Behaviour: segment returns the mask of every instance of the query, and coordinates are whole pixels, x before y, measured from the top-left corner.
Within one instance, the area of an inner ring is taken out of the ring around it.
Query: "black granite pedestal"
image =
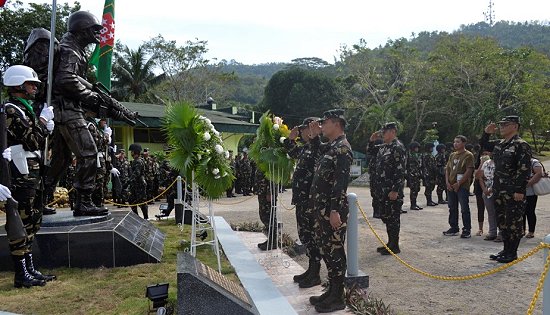
[[[150,222],[143,219],[131,211],[124,210],[120,211],[111,211],[108,215],[97,217],[74,217],[71,211],[60,211],[56,214],[44,216],[42,226],[35,239],[33,246],[33,256],[37,265],[45,268],[68,267],[90,268],[127,266],[145,263],[153,263],[160,262],[163,252],[164,234]],[[1,225],[0,230],[0,271],[11,270],[12,266],[5,229]]]
[[[252,315],[259,314],[250,297],[244,288],[238,284],[228,279],[217,271],[203,264],[188,253],[178,253],[177,264],[177,285],[178,315],[203,314],[220,314],[243,315]]]

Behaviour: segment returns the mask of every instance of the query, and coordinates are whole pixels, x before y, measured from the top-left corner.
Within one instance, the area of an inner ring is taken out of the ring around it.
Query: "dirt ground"
[[[359,269],[371,277],[369,291],[377,298],[381,299],[400,314],[525,314],[535,291],[538,280],[543,269],[543,250],[522,262],[506,270],[481,278],[463,281],[447,281],[435,280],[413,272],[390,256],[382,256],[375,251],[380,244],[359,213]],[[484,236],[474,236],[478,226],[475,197],[470,197],[470,205],[472,220],[472,239],[462,239],[458,236],[445,236],[441,233],[448,229],[448,209],[446,205],[427,207],[419,211],[409,211],[401,216],[401,258],[408,263],[430,274],[456,276],[476,274],[490,270],[502,265],[489,259],[489,255],[499,252],[502,248],[502,244],[483,240]],[[228,199],[222,199],[215,203],[215,215],[223,216],[229,223],[237,223],[258,221],[257,198],[239,197]],[[518,255],[523,255],[540,243],[546,234],[550,234],[550,195],[539,197],[536,211],[537,219],[535,238],[529,239],[522,239]],[[349,187],[348,192],[356,193],[361,207],[366,212],[376,231],[386,240],[385,226],[380,220],[372,218],[371,198],[367,187]],[[280,195],[281,206],[280,217],[285,226],[284,231],[297,240],[295,212],[285,208],[290,208],[291,191],[288,190]],[[542,292],[536,306],[534,314],[542,314]],[[294,258],[307,269],[307,257],[304,255]],[[426,205],[422,190],[418,198],[420,206]],[[407,190],[403,209],[409,209]],[[488,231],[487,216],[485,212],[484,232]]]

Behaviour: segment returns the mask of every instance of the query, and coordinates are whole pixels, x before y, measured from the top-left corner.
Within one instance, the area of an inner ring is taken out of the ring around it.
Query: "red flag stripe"
[[[6,4],[7,0],[0,0],[0,7],[2,7]]]

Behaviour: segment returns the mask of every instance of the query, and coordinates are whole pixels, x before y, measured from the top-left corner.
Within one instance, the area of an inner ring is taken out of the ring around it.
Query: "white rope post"
[[[347,224],[347,266],[347,274],[350,276],[358,276],[358,218],[357,199],[357,195],[354,193],[348,193],[347,197],[349,205],[349,214]]]
[[[174,199],[175,216],[176,220],[176,224],[182,224],[183,226],[184,216],[183,198],[182,177],[178,176],[176,180],[177,188],[176,187],[177,197],[175,201]]]
[[[547,276],[544,281],[543,290],[543,315],[550,315],[550,283]],[[545,247],[544,252],[544,266],[546,263],[546,261],[549,254],[549,249]],[[550,243],[550,234],[544,237],[544,243]]]

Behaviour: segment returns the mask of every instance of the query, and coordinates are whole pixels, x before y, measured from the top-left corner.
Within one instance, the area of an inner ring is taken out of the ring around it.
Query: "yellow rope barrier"
[[[531,315],[533,311],[536,304],[536,302],[542,290],[547,273],[550,266],[550,255],[548,255],[545,263],[544,268],[538,281],[538,283],[534,294],[527,311],[527,315]]]
[[[223,205],[234,205],[242,203],[247,201],[257,196],[253,195],[247,198],[236,202],[230,203],[222,203],[213,201],[214,204]]]
[[[539,251],[544,248],[550,248],[550,244],[542,242],[538,245],[522,256],[511,262],[490,270],[481,273],[463,276],[447,276],[433,275],[414,267],[403,260],[390,249],[387,246],[378,234],[374,229],[366,214],[357,201],[356,200],[356,205],[361,212],[364,219],[375,236],[388,252],[402,264],[411,270],[427,277],[434,279],[448,281],[459,281],[475,279],[497,273],[525,260]],[[544,268],[538,281],[537,286],[528,308],[527,315],[532,315],[535,306],[541,291],[550,266],[550,255],[548,255],[545,263]]]
[[[278,199],[278,203],[285,209],[289,211],[291,211],[295,209],[297,207],[294,205],[293,204],[291,208],[290,206],[290,208],[284,205],[284,203],[283,203],[279,200]]]
[[[105,200],[105,202],[113,205],[120,206],[124,206],[128,207],[139,206],[145,204],[147,204],[154,201],[158,198],[165,194],[177,181],[177,179],[176,179],[162,192],[158,195],[149,200],[140,203],[134,204],[122,204],[116,203],[111,200]]]
[[[550,244],[541,243],[537,246],[524,255],[511,262],[490,270],[481,273],[469,275],[461,276],[449,276],[433,275],[429,273],[419,269],[411,265],[403,260],[397,255],[390,250],[378,234],[374,229],[372,225],[368,219],[364,211],[357,202],[358,209],[360,210],[365,220],[373,233],[378,240],[391,254],[394,257],[402,264],[406,267],[413,271],[417,273],[433,279],[441,280],[446,281],[459,281],[475,279],[491,275],[506,269],[528,258],[544,248],[550,248]]]

